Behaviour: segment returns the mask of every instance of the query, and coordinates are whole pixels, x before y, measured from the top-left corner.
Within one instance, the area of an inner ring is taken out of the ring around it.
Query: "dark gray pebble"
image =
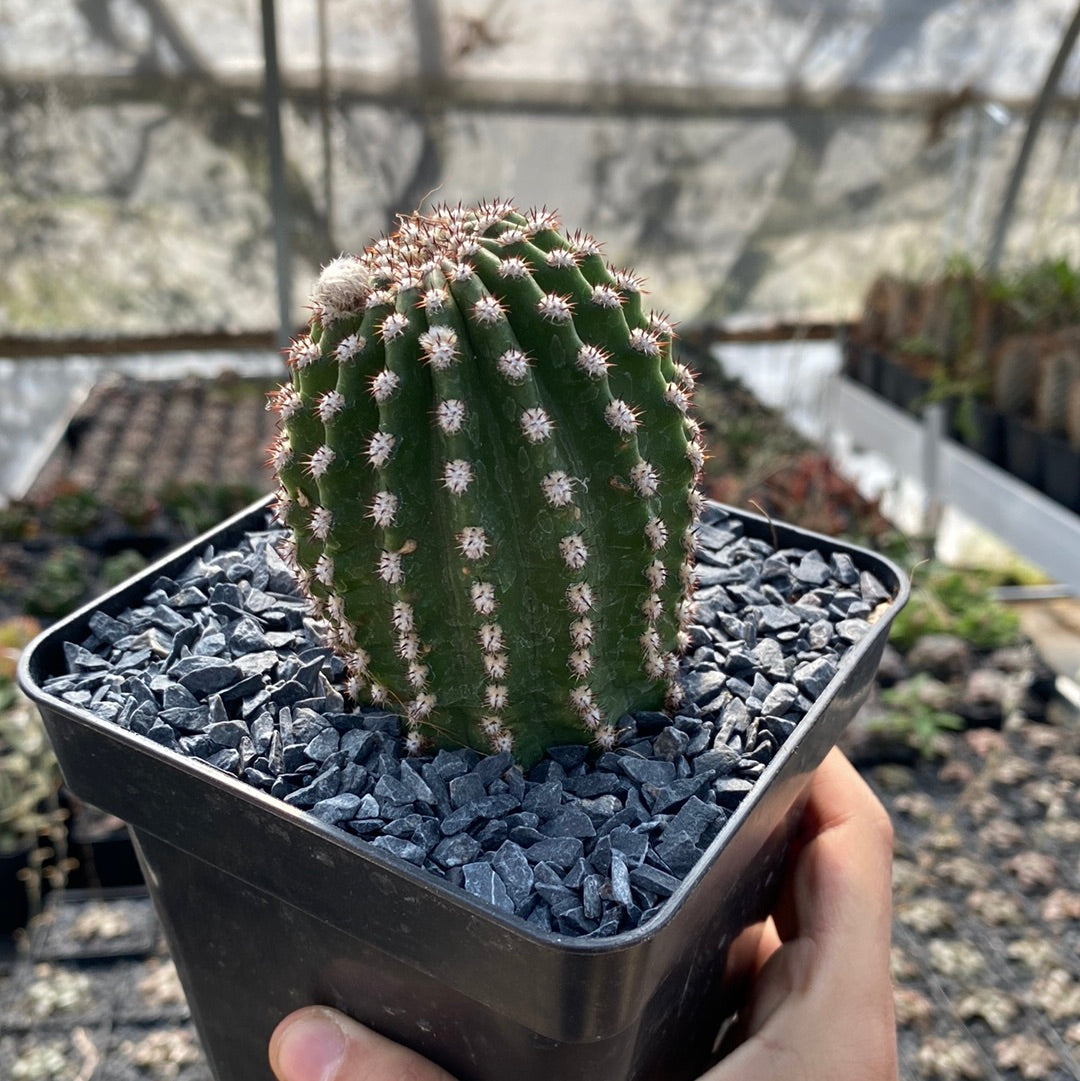
[[[480,853],[481,847],[478,841],[467,833],[458,833],[450,837],[446,837],[439,841],[432,851],[431,856],[441,867],[446,868],[461,866],[473,861]]]
[[[516,798],[508,794],[484,796],[456,809],[444,818],[441,827],[444,835],[449,836],[467,829],[480,820],[490,819],[499,817],[517,809],[519,804]]]
[[[753,787],[753,781],[740,777],[728,777],[716,781],[713,785],[713,791],[720,806],[729,809],[734,809],[742,799]]]
[[[807,662],[796,667],[793,673],[795,683],[799,690],[812,700],[817,699],[823,693],[838,670],[836,663],[832,658],[822,657]]]
[[[235,683],[241,678],[242,673],[234,664],[215,657],[193,656],[179,660],[173,665],[169,673],[171,678],[180,684],[197,697],[207,697],[226,688]]]
[[[837,624],[836,631],[842,639],[852,644],[859,642],[870,632],[871,626],[865,619],[859,618],[843,619]]]
[[[341,793],[341,794],[322,800],[313,805],[311,809],[312,814],[323,821],[333,824],[344,822],[356,817],[361,803],[361,798],[353,793]]]
[[[648,865],[643,865],[630,871],[629,878],[632,885],[661,897],[670,896],[679,885],[680,878]]]
[[[242,721],[226,719],[211,723],[205,733],[217,744],[221,747],[230,748],[238,748],[242,739],[249,736],[248,728]]]
[[[565,770],[570,771],[584,764],[589,754],[589,746],[575,744],[571,745],[556,746],[548,749],[547,753],[548,757],[559,764]]]
[[[464,876],[464,887],[467,892],[504,912],[514,913],[514,905],[501,878],[496,874],[491,864],[486,862],[466,864],[463,868]]]
[[[584,846],[579,838],[544,838],[531,845],[525,852],[530,863],[549,863],[567,870],[579,859],[584,857]]]
[[[524,906],[530,896],[534,879],[533,869],[523,849],[513,841],[508,840],[501,845],[492,858],[492,866],[501,879],[516,907]]]
[[[630,907],[633,903],[630,880],[630,872],[626,863],[618,852],[612,852],[610,879],[612,899],[625,908]]]
[[[538,830],[544,835],[550,837],[567,837],[584,839],[594,837],[596,832],[592,819],[581,808],[569,807],[560,811],[554,816],[541,824]]]
[[[636,831],[624,825],[616,828],[606,836],[612,852],[617,852],[622,860],[630,867],[637,867],[644,861],[649,849],[649,839],[645,833]]]
[[[639,758],[629,755],[619,757],[619,767],[624,774],[638,784],[663,785],[674,780],[676,771],[674,764],[670,762]]]
[[[522,799],[522,809],[536,814],[540,820],[548,819],[554,816],[561,805],[563,796],[563,784],[559,781],[555,780],[532,784]]]
[[[473,801],[481,798],[487,794],[485,783],[482,777],[474,773],[468,773],[451,778],[448,787],[449,797],[453,807],[459,808]]]
[[[790,627],[797,627],[800,621],[798,615],[791,611],[790,607],[785,605],[767,604],[757,609],[758,623],[758,631],[774,632],[783,630]]]
[[[851,558],[847,553],[834,553],[830,559],[830,564],[834,576],[842,585],[853,585],[859,581],[859,572]]]
[[[798,697],[799,689],[794,684],[786,683],[778,683],[771,688],[762,703],[761,712],[765,714],[783,715],[792,706]]]
[[[653,742],[653,753],[658,758],[673,762],[685,753],[690,741],[690,734],[670,724],[662,730]]]
[[[706,751],[694,758],[693,763],[694,775],[709,777],[728,776],[736,766],[738,759],[738,753],[725,745],[721,745]]]
[[[425,861],[427,854],[424,849],[406,839],[383,834],[370,839],[371,844],[388,852],[397,857],[420,867]]]

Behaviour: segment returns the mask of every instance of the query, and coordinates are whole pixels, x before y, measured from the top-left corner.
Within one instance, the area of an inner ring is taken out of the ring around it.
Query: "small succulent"
[[[8,855],[34,844],[39,834],[57,822],[57,812],[51,808],[60,784],[59,769],[41,722],[31,705],[11,684],[0,679],[0,855]]]
[[[28,612],[38,616],[57,617],[71,611],[86,594],[91,584],[90,561],[86,551],[75,544],[62,544],[55,548],[37,570],[35,577],[27,590],[24,603]]]
[[[293,378],[271,397],[282,424],[270,456],[279,478],[278,514],[291,529],[290,555],[305,589],[347,665],[356,700],[398,708],[405,715],[411,749],[434,743],[512,751],[522,764],[537,760],[548,746],[591,738],[603,747],[615,743],[618,720],[629,710],[661,707],[673,694],[678,652],[685,647],[694,579],[692,528],[702,501],[697,485],[704,457],[695,422],[687,416],[694,379],[671,355],[672,327],[662,316],[643,312],[639,279],[607,265],[592,237],[562,232],[556,215],[542,210],[523,215],[502,202],[403,216],[395,234],[325,267],[313,290],[311,328],[288,351]]]

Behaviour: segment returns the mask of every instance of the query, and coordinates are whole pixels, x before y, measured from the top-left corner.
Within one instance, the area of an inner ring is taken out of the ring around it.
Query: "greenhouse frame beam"
[[[824,111],[864,115],[924,116],[936,123],[968,106],[993,102],[1011,111],[1026,112],[1034,106],[1031,98],[1002,98],[968,93],[876,92],[857,87],[828,90],[778,88],[774,90],[625,83],[576,83],[536,80],[476,79],[450,75],[384,76],[332,68],[334,101],[339,105],[372,104],[396,108],[436,103],[439,107],[479,112],[577,116],[743,118],[771,119]],[[258,98],[264,89],[263,71],[217,73],[211,80],[199,73],[61,74],[31,69],[0,72],[0,90],[34,98],[57,94],[96,105],[157,101],[180,94]],[[318,109],[323,77],[317,69],[282,72],[282,96],[304,108]],[[1050,112],[1070,113],[1080,107],[1080,96],[1060,96],[1048,106]]]
[[[281,124],[281,82],[278,61],[275,0],[261,0],[262,29],[265,65],[263,84],[264,105],[266,124],[271,213],[273,224],[278,311],[277,345],[284,350],[288,345],[291,334],[291,290],[292,278],[291,255],[291,220],[285,171],[285,158]]]
[[[1057,89],[1080,32],[1080,7],[1078,7],[1063,37],[1040,92],[1031,110],[1028,125],[1007,185],[1006,190],[990,241],[986,265],[987,272],[992,275],[997,272],[1003,254],[1007,233],[1013,217],[1017,201],[1043,121],[1057,93]]]

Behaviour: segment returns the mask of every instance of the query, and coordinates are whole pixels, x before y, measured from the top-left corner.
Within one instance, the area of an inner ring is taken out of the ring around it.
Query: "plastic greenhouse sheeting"
[[[843,318],[854,314],[870,278],[880,269],[924,271],[958,250],[981,258],[1031,108],[1074,8],[1064,0],[850,0],[810,4],[787,0],[604,0],[527,4],[505,0],[277,0],[296,321],[311,277],[326,259],[363,243],[426,198],[455,201],[497,195],[560,208],[567,223],[595,231],[615,262],[633,262],[663,306],[681,320]],[[262,89],[263,58],[259,3],[250,0],[6,0],[0,6],[0,199],[7,227],[0,238],[0,336],[168,333],[179,330],[267,330],[278,321]],[[1038,143],[1010,237],[1009,258],[1076,254],[1080,238],[1078,105],[1080,58],[1072,58]]]

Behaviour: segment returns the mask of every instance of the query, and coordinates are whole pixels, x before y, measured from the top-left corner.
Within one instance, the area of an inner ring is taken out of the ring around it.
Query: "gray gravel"
[[[677,716],[652,711],[626,717],[619,747],[594,757],[585,746],[557,747],[525,775],[508,755],[483,756],[469,748],[411,757],[404,755],[399,717],[381,710],[348,708],[341,689],[342,664],[322,643],[291,574],[276,552],[279,531],[249,533],[235,550],[206,551],[175,580],[159,577],[139,606],[112,617],[100,611],[90,618],[91,637],[66,646],[69,674],[48,680],[48,691],[175,751],[204,761],[465,890],[501,911],[563,934],[605,936],[639,926],[654,914],[708,847],[791,731],[836,674],[844,651],[869,631],[869,615],[888,592],[870,572],[859,572],[848,556],[774,547],[743,535],[741,523],[712,506],[699,529],[700,578],[698,614],[681,675],[687,699]]]

